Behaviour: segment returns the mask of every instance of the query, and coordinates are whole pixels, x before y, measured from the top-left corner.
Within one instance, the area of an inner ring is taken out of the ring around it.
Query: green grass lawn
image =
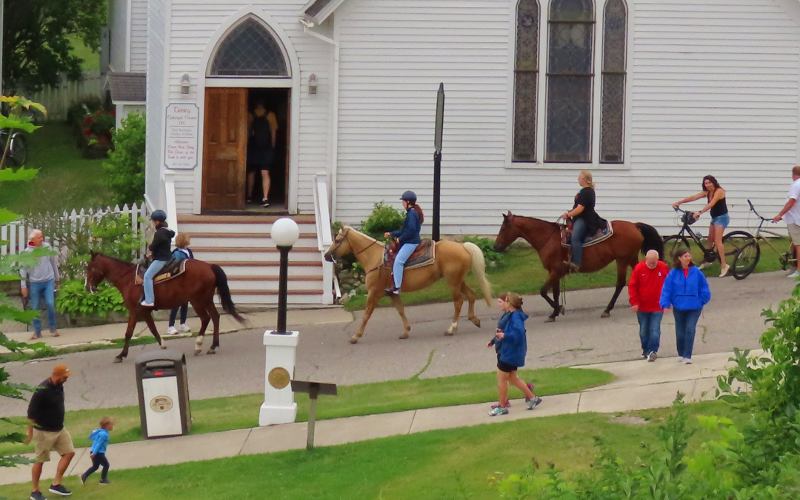
[[[503,265],[497,268],[488,268],[487,273],[495,296],[506,291],[512,291],[522,294],[538,294],[546,279],[547,275],[536,252],[529,247],[516,244],[506,251]],[[566,290],[572,290],[615,286],[616,280],[616,264],[612,263],[601,271],[589,274],[570,274],[566,279]],[[407,305],[436,302],[447,302],[452,300],[450,290],[444,281],[439,281],[429,288],[415,292],[402,293],[403,302]],[[766,245],[761,245],[761,255],[759,263],[754,272],[779,271],[778,253]],[[350,311],[363,309],[366,302],[366,295],[358,294],[349,299],[345,304],[345,308]],[[719,264],[715,264],[703,270],[708,277],[719,275]],[[788,247],[788,239],[774,240],[773,244],[781,253]],[[470,273],[466,282],[475,290],[479,290],[476,278]],[[391,306],[390,300],[385,297],[380,300],[380,306]],[[622,295],[617,303],[626,303],[626,296]],[[545,307],[543,301],[536,307]],[[462,312],[466,315],[466,304]]]
[[[496,399],[495,373],[491,372],[436,378],[415,378],[393,381],[340,387],[338,397],[322,397],[318,405],[318,419],[326,419],[402,411],[413,409],[485,402]],[[192,401],[192,435],[258,426],[258,411],[263,399],[263,393]],[[89,446],[88,434],[95,427],[102,416],[112,416],[116,421],[113,442],[138,441],[141,437],[138,405],[107,409],[94,409],[67,412],[65,421],[77,446]],[[597,369],[548,368],[533,370],[520,370],[521,376],[527,381],[535,383],[538,396],[575,392],[608,383],[614,378],[610,373]],[[0,454],[30,452],[29,446],[3,443],[0,447]],[[306,395],[298,398],[298,421],[306,421],[309,401]],[[25,418],[11,418],[15,424],[25,424]],[[8,428],[0,424],[0,431]]]
[[[98,52],[86,46],[81,39],[80,36],[72,35],[68,37],[68,39],[72,47],[71,53],[81,59],[81,67],[84,73],[95,73],[99,71],[100,67],[100,58]]]
[[[84,159],[77,147],[71,130],[66,124],[59,122],[49,122],[28,137],[28,167],[40,169],[37,177],[33,182],[4,184],[0,191],[0,206],[21,214],[27,213],[102,207],[109,204],[109,191],[105,183],[105,174],[101,167],[104,159]]]
[[[236,498],[325,499],[363,498],[400,499],[497,498],[498,494],[491,483],[491,476],[524,471],[534,460],[543,467],[553,464],[569,473],[587,469],[596,455],[593,438],[601,435],[628,464],[644,452],[644,447],[657,445],[657,426],[671,410],[661,409],[633,413],[648,420],[643,426],[612,422],[613,415],[586,413],[512,421],[499,425],[485,425],[386,438],[332,447],[249,456],[122,471],[113,471],[114,446],[109,447],[108,456],[112,466],[111,485],[102,487],[93,480],[83,488],[75,477],[64,482],[83,498],[161,499],[165,498],[220,499]],[[746,418],[719,401],[689,405],[689,427],[697,432],[690,442],[690,449],[712,436],[697,424],[695,415],[726,415],[739,422]],[[29,493],[29,484],[0,487],[0,494],[21,499]]]

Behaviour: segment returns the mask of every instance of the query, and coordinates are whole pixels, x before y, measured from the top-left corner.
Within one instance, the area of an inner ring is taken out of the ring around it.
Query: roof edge
[[[311,0],[303,9],[303,13],[300,17],[301,22],[307,26],[310,27],[321,24],[343,4],[347,0]]]

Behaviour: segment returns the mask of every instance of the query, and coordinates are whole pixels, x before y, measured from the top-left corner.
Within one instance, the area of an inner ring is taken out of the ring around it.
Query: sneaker
[[[647,353],[643,351],[641,354],[641,356],[643,359],[647,359],[648,357]]]
[[[145,301],[142,301],[140,304],[140,306],[149,308],[153,308],[154,307],[154,303],[149,303]]]
[[[502,405],[498,402],[491,405],[490,408],[493,410],[500,407],[506,408],[510,408],[510,401],[503,405]]]
[[[683,362],[688,365],[688,364],[692,364],[692,362],[691,358],[684,358]]]
[[[101,479],[99,482],[99,484],[103,485],[107,485],[111,483],[110,482],[107,478],[105,479]]]
[[[489,412],[489,416],[494,416],[505,415],[509,414],[509,410],[507,408],[501,407],[497,407],[493,409]]]
[[[171,327],[168,327],[167,334],[170,335],[176,335],[178,334],[178,330],[173,326],[169,326]]]
[[[182,333],[187,333],[191,332],[191,328],[187,325],[188,324],[182,323],[179,328],[179,331]]]
[[[577,264],[570,262],[569,267],[569,271],[570,273],[574,273],[579,272],[580,266]]]
[[[681,356],[680,355],[677,359],[677,362],[682,363],[685,361],[685,360],[686,359]]]
[[[730,266],[726,264],[725,266],[721,267],[720,273],[719,277],[721,278],[726,276],[728,273],[730,269]]]
[[[698,267],[698,269],[702,270],[711,266],[713,264],[710,262],[702,262]]]
[[[532,410],[534,409],[542,403],[542,398],[540,397],[535,397],[530,400],[526,400],[527,408],[527,410]]]
[[[800,271],[796,270],[786,276],[788,278],[793,279],[798,279],[796,278],[800,277]]]
[[[265,208],[269,207],[270,206],[270,202],[266,199],[262,199],[261,206]]]
[[[30,493],[29,500],[46,500],[46,497],[39,491],[35,491],[35,492]]]
[[[88,477],[85,473],[82,473],[80,476],[81,483],[85,486],[86,481]]]
[[[57,495],[64,496],[69,496],[73,493],[62,484],[54,485],[51,484],[49,488],[49,492]]]
[[[647,356],[648,363],[649,362],[654,362],[657,358],[657,353],[654,351]]]
[[[393,287],[389,287],[391,288],[386,288],[384,291],[386,295],[391,296],[393,295],[398,296],[400,295],[400,289]]]

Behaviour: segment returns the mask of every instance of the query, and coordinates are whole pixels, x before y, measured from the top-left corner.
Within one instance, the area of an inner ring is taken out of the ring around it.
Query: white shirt
[[[799,180],[794,181],[790,187],[788,194],[788,199],[794,199],[796,202],[792,208],[784,214],[784,219],[787,224],[791,224],[800,225],[800,178]]]

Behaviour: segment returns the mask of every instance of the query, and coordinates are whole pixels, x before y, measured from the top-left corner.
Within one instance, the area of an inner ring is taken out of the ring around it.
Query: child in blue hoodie
[[[510,382],[524,393],[527,409],[532,410],[543,401],[532,392],[533,386],[527,383],[518,376],[517,372],[518,368],[524,366],[527,347],[525,324],[528,316],[522,309],[522,297],[512,292],[507,292],[498,298],[498,307],[505,313],[501,316],[495,336],[494,343],[497,354],[497,383],[499,396],[497,404],[492,406],[489,416],[508,415],[508,386]]]
[[[106,451],[109,440],[109,432],[113,430],[114,425],[113,420],[109,417],[103,417],[100,422],[100,427],[93,430],[89,437],[92,442],[90,450],[90,456],[92,460],[92,466],[81,475],[81,481],[84,485],[90,475],[102,466],[101,477],[100,484],[109,484],[108,475],[108,470],[110,465],[106,457]]]

